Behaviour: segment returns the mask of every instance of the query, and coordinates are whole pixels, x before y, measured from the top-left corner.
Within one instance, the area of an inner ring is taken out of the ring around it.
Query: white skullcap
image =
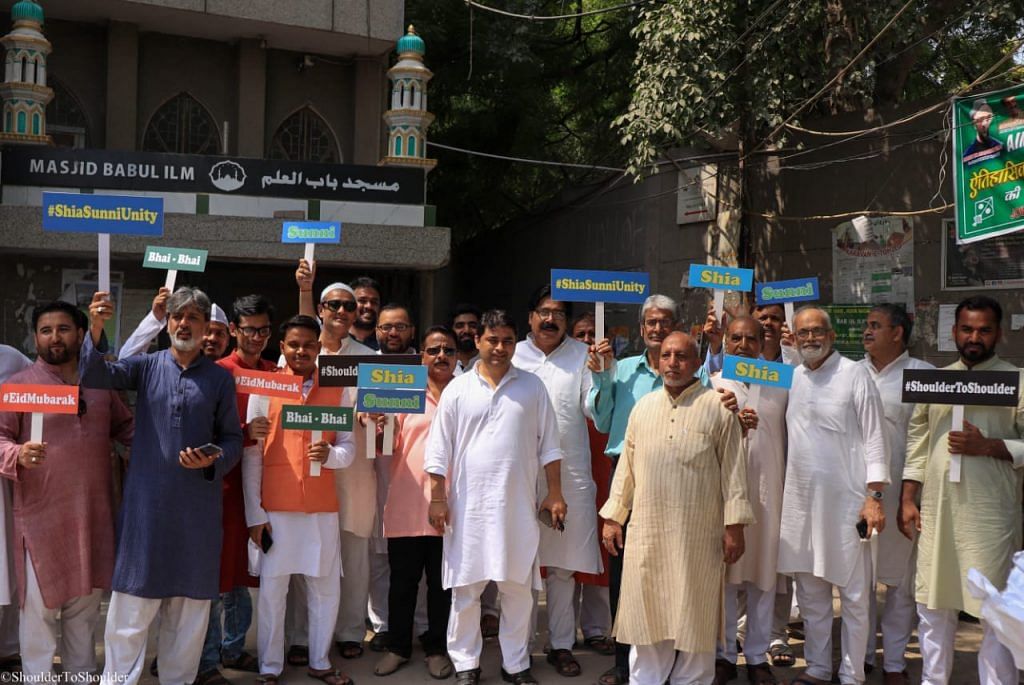
[[[222,324],[227,327],[229,323],[225,313],[218,305],[214,303],[211,308],[211,317],[210,321],[213,322]]]
[[[324,302],[328,293],[334,290],[342,290],[351,294],[355,299],[355,291],[348,285],[341,282],[335,282],[323,289],[321,293],[320,302]]]

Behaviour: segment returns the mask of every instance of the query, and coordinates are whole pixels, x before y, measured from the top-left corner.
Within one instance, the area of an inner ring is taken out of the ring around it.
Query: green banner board
[[[157,246],[146,246],[143,266],[149,268],[203,272],[206,265],[208,252],[204,250]]]
[[[1024,229],[1024,194],[1021,187],[1024,183],[1024,87],[1018,86],[985,94],[953,99],[953,158],[957,235],[957,243],[964,244]]]
[[[823,307],[829,314],[836,337],[834,348],[844,356],[856,360],[862,359],[865,355],[863,344],[863,333],[866,326],[867,317],[873,305],[830,305]]]
[[[314,406],[292,405],[283,405],[281,412],[281,424],[284,429],[348,432],[353,431],[353,410],[349,407]]]

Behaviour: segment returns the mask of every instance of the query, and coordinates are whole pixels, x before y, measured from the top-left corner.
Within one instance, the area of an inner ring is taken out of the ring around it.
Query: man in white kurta
[[[482,639],[480,627],[480,596],[488,581],[496,581],[500,595],[502,616],[499,629],[504,679],[517,684],[536,682],[529,670],[528,644],[534,589],[541,589],[537,554],[540,536],[536,499],[537,478],[543,467],[549,492],[539,509],[550,512],[553,525],[562,524],[566,511],[560,484],[561,453],[556,415],[543,383],[537,376],[510,365],[516,339],[514,321],[501,309],[484,313],[477,341],[480,357],[472,369],[452,381],[442,394],[428,440],[423,468],[432,479],[432,492],[441,493],[447,484],[449,497],[432,497],[429,513],[433,525],[451,524],[445,531],[442,576],[444,587],[452,589],[452,608],[448,631],[448,650],[457,672],[457,682],[473,685],[478,681]]]
[[[702,385],[695,376],[701,364],[695,341],[688,335],[676,332],[664,338],[659,354],[659,371],[664,385],[642,397],[630,413],[622,452],[613,479],[610,496],[599,513],[606,521],[601,538],[610,555],[618,555],[623,546],[622,526],[629,518],[629,534],[625,542],[621,599],[613,630],[617,641],[631,645],[629,681],[634,685],[710,685],[715,677],[715,647],[720,634],[723,582],[727,564],[735,563],[743,554],[744,538],[743,526],[754,521],[747,497],[746,458],[739,420],[720,403],[718,393]]]
[[[863,659],[867,644],[869,596],[873,591],[870,548],[866,542],[875,531],[881,532],[885,524],[881,499],[889,479],[888,450],[883,430],[884,418],[880,396],[866,369],[840,355],[833,347],[835,336],[827,312],[815,307],[804,307],[794,318],[797,345],[804,363],[795,369],[787,413],[788,454],[781,523],[779,572],[794,575],[796,592],[806,631],[805,656],[809,666],[801,679],[807,683],[830,683],[832,676],[833,587],[839,589],[842,611],[841,683],[859,685],[865,680]],[[862,518],[865,522],[865,540],[861,539],[857,526]]]
[[[981,617],[980,603],[967,589],[967,571],[975,567],[999,589],[1004,587],[1012,565],[1012,556],[1022,545],[1021,513],[1024,478],[1024,396],[1020,396],[1016,407],[965,406],[963,431],[951,431],[951,405],[916,405],[908,429],[907,457],[903,475],[900,526],[907,536],[919,535],[915,590],[922,658],[922,684],[943,685],[952,682],[953,653],[959,610]],[[1001,334],[1002,307],[990,298],[980,296],[967,299],[958,306],[952,334],[961,358],[946,369],[962,371],[1019,371],[994,353]],[[984,635],[978,655],[979,682],[983,685],[1015,683],[1018,677],[1011,654],[983,620]],[[949,482],[950,453],[961,454],[961,481]]]
[[[590,414],[586,407],[586,399],[591,387],[591,374],[586,365],[589,347],[567,335],[568,313],[567,303],[551,300],[550,285],[545,285],[531,298],[529,320],[531,331],[516,347],[513,363],[516,367],[535,374],[543,381],[555,410],[562,453],[561,470],[562,493],[568,508],[564,531],[541,527],[539,562],[546,570],[545,584],[551,649],[546,658],[562,675],[578,675],[581,668],[570,652],[576,641],[576,626],[574,601],[575,585],[574,572],[599,573],[602,569],[597,532],[596,487],[591,472],[591,459],[586,421]],[[546,482],[542,477],[537,484],[540,501],[546,496]]]
[[[337,500],[333,485],[333,470],[347,467],[354,461],[355,447],[351,432],[336,431],[331,446],[322,440],[314,443],[309,431],[286,431],[280,424],[283,400],[272,401],[267,421],[267,399],[251,395],[247,422],[261,442],[244,450],[242,470],[247,523],[253,544],[262,545],[264,531],[273,539],[270,548],[261,555],[257,637],[261,676],[279,677],[284,667],[286,598],[292,576],[300,577],[304,585],[308,616],[309,668],[320,677],[333,671],[328,657],[340,599],[341,558]],[[284,324],[281,346],[288,367],[285,372],[303,376],[302,399],[295,404],[319,406],[329,401],[340,407],[341,391],[331,388],[321,389],[317,381],[316,359],[320,349],[318,325],[311,317],[297,316]],[[312,463],[319,462],[325,470],[314,476]],[[285,455],[281,453],[296,448],[301,453]],[[288,495],[273,492],[275,488],[287,489]]]
[[[774,682],[767,660],[773,625],[777,586],[779,534],[785,466],[786,430],[785,419],[788,396],[787,389],[755,385],[723,378],[720,372],[711,377],[713,387],[728,389],[735,393],[741,408],[739,418],[746,429],[747,459],[746,468],[748,497],[756,520],[744,530],[745,551],[742,557],[728,569],[725,593],[725,641],[719,646],[717,670],[723,670],[722,682],[727,682],[726,674],[735,677],[738,606],[738,596],[742,591],[746,596],[746,631],[743,646],[749,681],[753,684]],[[763,350],[764,330],[755,318],[742,316],[731,321],[724,335],[725,354],[753,359],[759,359]]]
[[[880,620],[883,648],[883,678],[886,685],[903,685],[906,681],[906,661],[904,656],[916,615],[913,593],[914,543],[901,534],[897,525],[900,491],[906,454],[907,428],[914,405],[902,403],[902,376],[905,369],[934,369],[930,363],[910,357],[907,348],[913,325],[902,306],[893,304],[879,304],[869,312],[863,336],[866,357],[858,363],[868,371],[878,390],[883,404],[885,437],[889,447],[891,483],[886,486],[883,507],[888,524],[877,539],[876,580],[886,586],[885,604]],[[876,593],[870,594],[870,626],[865,664],[875,665],[877,612]]]

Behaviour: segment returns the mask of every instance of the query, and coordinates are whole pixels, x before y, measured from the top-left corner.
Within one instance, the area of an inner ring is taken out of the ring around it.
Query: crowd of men
[[[740,648],[750,684],[778,683],[773,667],[795,664],[785,627],[797,607],[804,626],[806,669],[792,684],[861,683],[876,665],[876,631],[880,629],[885,685],[909,684],[905,648],[918,622],[925,684],[950,684],[958,613],[979,614],[979,602],[966,591],[967,570],[975,567],[996,585],[1004,584],[1021,541],[1024,402],[1015,407],[967,407],[963,431],[953,431],[949,406],[901,403],[902,371],[932,367],[907,353],[913,323],[901,306],[878,304],[868,316],[861,362],[840,355],[828,312],[812,305],[798,311],[789,330],[780,304],[706,319],[706,356],[695,336],[680,330],[679,305],[666,295],[650,295],[639,311],[642,353],[617,359],[610,340],[595,340],[594,319],[541,287],[530,297],[526,330],[505,312],[458,304],[447,321],[417,329],[408,306],[383,303],[379,284],[367,277],[314,290],[315,269],[303,260],[296,271],[298,313],[279,322],[266,297],[238,297],[228,314],[197,288],[160,289],[146,317],[115,357],[103,329],[116,310],[107,293],[96,293],[87,315],[64,301],[35,308],[36,362],[0,346],[0,381],[80,387],[78,412],[48,415],[43,441],[31,440],[29,414],[0,413],[0,471],[11,487],[0,489],[10,527],[0,548],[0,570],[12,568],[11,583],[0,583],[0,666],[41,678],[53,673],[94,674],[101,596],[112,591],[104,632],[104,681],[135,684],[143,674],[151,629],[159,642],[149,669],[166,685],[225,685],[221,667],[252,672],[263,685],[276,685],[287,663],[330,685],[353,682],[330,658],[360,659],[366,647],[380,653],[374,674],[387,677],[408,665],[418,638],[431,677],[476,685],[484,637],[498,637],[504,681],[531,684],[538,590],[546,590],[548,661],[558,675],[579,676],[576,645],[616,658],[600,685],[723,685],[737,677]],[[428,379],[424,414],[358,414],[351,431],[285,430],[281,422],[284,405],[354,407],[355,388],[321,387],[316,369],[321,355],[419,354]],[[959,303],[952,333],[960,356],[950,369],[1017,370],[995,354],[1003,320],[999,303],[980,295]],[[791,389],[757,387],[721,377],[724,354],[794,365]],[[984,622],[977,674],[984,685],[1017,683],[1013,657]],[[242,369],[298,376],[300,400],[237,393],[232,371]],[[114,502],[110,457],[116,441],[127,461],[121,502]],[[833,592],[841,599],[841,660],[832,664]],[[254,587],[258,587],[257,654],[245,651]],[[964,455],[960,483],[948,480],[950,453]],[[145,352],[165,327],[170,348]],[[124,390],[135,391],[134,412],[123,401]],[[266,349],[276,329],[280,349]]]

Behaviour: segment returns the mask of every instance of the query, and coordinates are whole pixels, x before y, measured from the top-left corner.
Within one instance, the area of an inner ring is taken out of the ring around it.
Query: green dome
[[[422,55],[425,53],[425,43],[416,33],[414,27],[410,23],[407,34],[398,40],[396,49],[399,54],[409,52],[413,52]]]
[[[11,18],[13,22],[24,20],[33,21],[42,24],[44,20],[44,13],[42,7],[33,0],[20,0],[11,8]]]

